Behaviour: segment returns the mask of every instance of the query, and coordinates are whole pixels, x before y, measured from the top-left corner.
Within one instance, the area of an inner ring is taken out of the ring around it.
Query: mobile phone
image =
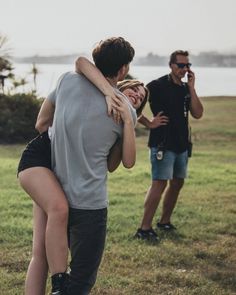
[[[188,81],[190,77],[191,76],[187,73],[186,73],[183,81],[186,83],[188,83]]]

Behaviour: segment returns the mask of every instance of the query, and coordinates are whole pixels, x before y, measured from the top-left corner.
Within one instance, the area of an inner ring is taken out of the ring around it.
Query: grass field
[[[97,282],[91,294],[112,295],[127,295],[131,294],[150,295],[208,295],[212,294],[217,295],[236,294],[236,146],[236,97],[213,97],[202,99],[205,109],[204,118],[198,121],[191,121],[194,143],[193,156],[190,160],[189,169],[189,176],[182,192],[173,216],[173,222],[178,228],[177,232],[170,234],[159,234],[161,238],[160,243],[154,245],[132,239],[141,221],[144,197],[150,183],[150,168],[148,155],[146,130],[142,129],[143,136],[137,138],[137,145],[138,153],[136,166],[130,170],[120,169],[109,176],[109,189],[110,201],[108,231],[106,247]],[[21,189],[18,184],[15,173],[19,157],[23,148],[22,144],[11,146],[0,146],[0,295],[17,295],[23,294],[24,279],[31,252],[32,226],[32,202]],[[160,207],[156,214],[155,223],[160,213]]]

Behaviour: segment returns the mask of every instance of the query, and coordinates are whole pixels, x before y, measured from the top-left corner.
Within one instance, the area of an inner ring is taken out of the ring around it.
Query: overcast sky
[[[23,56],[35,54],[54,54],[90,52],[95,44],[100,40],[112,36],[123,36],[135,47],[137,56],[144,55],[149,52],[166,55],[177,49],[186,49],[193,53],[203,51],[236,52],[236,0],[122,0],[118,1],[108,0],[0,0],[1,15],[0,20],[0,32],[8,36],[15,56]]]

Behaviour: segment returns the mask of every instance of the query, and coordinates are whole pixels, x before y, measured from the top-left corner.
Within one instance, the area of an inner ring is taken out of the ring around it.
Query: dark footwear
[[[52,289],[51,295],[66,295],[66,285],[68,278],[69,275],[66,273],[56,273],[51,277]]]
[[[167,231],[176,230],[176,228],[173,224],[169,223],[162,224],[158,222],[157,224],[157,228],[159,228],[159,229]]]
[[[140,239],[142,240],[155,241],[159,241],[159,239],[155,231],[151,228],[147,230],[142,230],[144,229],[139,228],[134,236],[134,238]]]

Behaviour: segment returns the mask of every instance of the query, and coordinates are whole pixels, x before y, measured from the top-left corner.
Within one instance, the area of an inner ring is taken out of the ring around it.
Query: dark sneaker
[[[66,286],[68,279],[69,275],[66,273],[56,273],[58,274],[54,274],[51,278],[52,284],[52,290],[51,295],[66,295]]]
[[[155,231],[151,228],[147,230],[142,230],[144,229],[139,228],[136,233],[134,237],[135,238],[143,240],[154,241],[159,241],[159,239]]]
[[[162,224],[158,222],[157,224],[157,228],[159,228],[159,229],[167,231],[176,230],[176,228],[173,224],[169,223]]]

